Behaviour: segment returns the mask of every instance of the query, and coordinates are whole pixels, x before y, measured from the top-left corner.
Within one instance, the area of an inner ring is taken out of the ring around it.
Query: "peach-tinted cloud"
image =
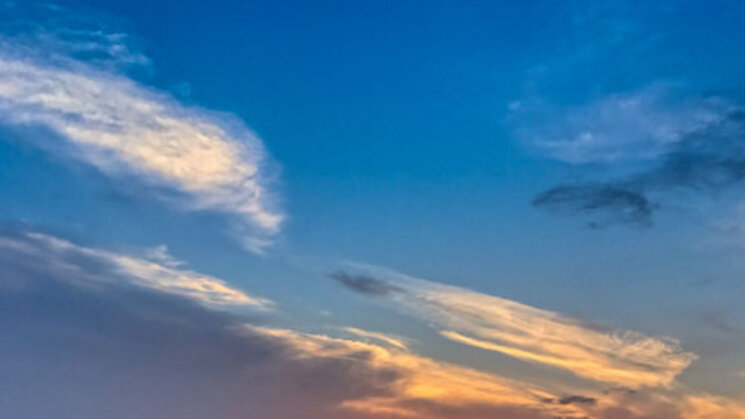
[[[558,406],[542,402],[555,396],[551,392],[519,381],[423,357],[398,346],[387,346],[350,339],[336,338],[324,335],[300,333],[295,331],[247,326],[250,332],[273,338],[292,348],[291,356],[300,360],[337,359],[355,359],[371,371],[384,372],[394,372],[397,379],[391,383],[387,394],[344,401],[340,406],[346,409],[373,414],[415,417],[429,417],[419,410],[425,406],[445,408],[452,410],[478,408],[485,412],[507,408],[529,411],[538,416],[553,415],[575,416],[583,413],[572,405]],[[363,335],[374,333],[356,329]]]
[[[374,332],[352,327],[346,327],[342,330],[357,337],[374,341],[399,349],[404,350],[408,349],[407,339],[399,336],[394,336],[378,332]]]
[[[443,337],[463,344],[501,353],[526,361],[563,369],[592,380],[634,388],[645,386],[667,386],[696,358],[695,354],[682,350],[677,341],[670,338],[652,337],[636,332],[606,330],[579,320],[498,297],[419,279],[379,268],[361,265],[353,265],[367,278],[401,290],[385,296],[385,300],[408,312],[425,319],[435,325]]]
[[[741,402],[726,398],[708,394],[693,394],[685,397],[682,404],[685,412],[683,416],[687,419],[745,419],[745,402]]]
[[[632,92],[612,94],[581,106],[555,106],[540,100],[522,100],[513,102],[510,107],[512,119],[516,122],[516,134],[524,141],[541,149],[556,159],[572,163],[609,162],[632,159],[647,160],[659,157],[690,134],[702,131],[723,121],[735,107],[723,98],[686,98],[670,83],[657,82]]]
[[[745,404],[739,401],[680,386],[674,389],[666,390],[630,391],[626,389],[618,389],[614,391],[608,391],[599,398],[597,406],[591,406],[586,409],[587,417],[599,419],[740,419],[745,418]]]

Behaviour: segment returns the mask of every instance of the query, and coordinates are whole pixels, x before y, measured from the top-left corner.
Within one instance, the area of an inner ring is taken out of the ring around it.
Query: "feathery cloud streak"
[[[422,357],[395,345],[381,345],[348,339],[335,338],[324,335],[301,333],[289,330],[254,327],[248,329],[253,333],[271,337],[292,349],[291,356],[296,359],[357,359],[364,362],[371,370],[380,372],[389,371],[398,378],[391,383],[390,393],[347,401],[341,404],[342,408],[369,414],[419,417],[426,412],[425,406],[455,409],[475,409],[474,417],[489,417],[488,413],[513,410],[531,413],[531,418],[550,414],[580,417],[581,411],[570,405],[558,406],[546,405],[542,400],[552,397],[550,392],[533,387],[525,383],[451,364],[445,363]],[[374,333],[358,330],[358,334]]]
[[[653,83],[641,89],[626,93],[614,93],[587,103],[560,106],[537,99],[527,99],[514,102],[510,105],[516,132],[523,141],[536,147],[556,159],[574,164],[593,163],[605,163],[654,159],[664,154],[687,137],[724,121],[733,108],[726,100],[716,97],[702,98],[686,96],[669,84]]]
[[[0,122],[5,125],[24,130],[23,136],[48,151],[70,155],[97,168],[109,176],[134,178],[154,191],[167,192],[182,198],[191,209],[216,211],[235,215],[240,219],[247,247],[257,250],[270,242],[270,237],[278,232],[283,216],[277,209],[276,198],[268,188],[271,176],[267,172],[267,156],[261,141],[236,118],[199,108],[184,106],[168,95],[142,85],[119,73],[88,64],[28,42],[17,42],[14,38],[0,37]]]
[[[382,297],[407,311],[434,324],[443,337],[464,344],[505,354],[526,361],[563,369],[585,378],[632,388],[647,386],[669,386],[678,374],[689,366],[697,356],[681,349],[677,341],[669,338],[650,337],[643,334],[629,331],[609,331],[560,314],[536,308],[498,297],[415,278],[380,268],[356,264],[351,267],[357,275],[362,275],[378,282],[383,286],[398,287],[400,291]],[[356,288],[346,285],[350,289],[360,293]]]
[[[0,250],[7,253],[14,253],[17,257],[30,258],[37,264],[57,269],[60,276],[81,286],[99,286],[124,282],[133,286],[151,289],[163,293],[181,296],[211,307],[249,307],[262,310],[270,309],[275,303],[267,299],[249,295],[228,285],[223,281],[214,277],[189,270],[176,268],[174,259],[169,256],[170,263],[165,264],[159,260],[153,260],[120,253],[80,246],[60,238],[36,232],[28,232],[18,235],[6,235],[0,238]]]

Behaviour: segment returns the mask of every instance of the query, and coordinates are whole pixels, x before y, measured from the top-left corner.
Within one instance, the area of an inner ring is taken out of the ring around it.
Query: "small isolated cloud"
[[[498,297],[415,278],[376,267],[354,265],[352,269],[360,272],[364,277],[381,278],[376,280],[393,284],[403,291],[388,295],[387,300],[396,306],[433,324],[443,337],[463,344],[501,353],[521,360],[567,370],[579,376],[600,382],[616,384],[630,388],[670,386],[678,375],[690,365],[697,356],[680,348],[678,342],[670,338],[652,337],[636,332],[604,330],[579,320]]]
[[[168,267],[175,268],[185,265],[185,262],[175,258],[169,253],[168,246],[164,245],[160,245],[147,249],[144,253],[145,258],[159,263],[160,264]]]
[[[386,296],[394,293],[404,291],[400,288],[390,283],[367,275],[351,274],[343,272],[336,272],[331,275],[331,278],[348,288],[359,293],[372,296]]]
[[[19,234],[7,234],[0,236],[0,249],[8,259],[12,254],[21,259],[54,269],[61,279],[76,282],[80,286],[100,287],[107,284],[112,285],[124,283],[137,287],[148,288],[162,293],[181,296],[212,307],[248,307],[264,310],[271,308],[274,303],[267,299],[249,295],[244,292],[231,287],[223,281],[214,277],[178,267],[183,264],[167,254],[169,263],[98,249],[80,246],[60,238],[36,232],[26,232]]]
[[[597,398],[579,395],[570,395],[568,396],[564,396],[560,398],[556,399],[549,398],[542,400],[547,404],[570,405],[589,405],[591,406],[597,404]]]
[[[55,44],[0,34],[0,123],[19,132],[22,137],[50,152],[73,157],[112,177],[138,181],[160,195],[167,195],[195,210],[210,210],[230,214],[238,219],[245,246],[258,252],[271,242],[271,236],[278,232],[283,216],[277,209],[275,196],[269,188],[268,160],[262,142],[236,118],[199,108],[182,105],[171,96],[141,84],[116,71],[90,62],[67,50],[76,42],[68,39],[66,48],[54,48]],[[102,38],[115,43],[117,34],[100,35],[81,42],[95,45]]]
[[[535,197],[532,203],[533,207],[545,209],[560,214],[590,216],[594,219],[587,224],[593,227],[600,227],[610,224],[628,224],[644,227],[650,225],[652,216],[656,206],[643,194],[621,185],[604,184],[600,183],[557,186],[541,193]]]

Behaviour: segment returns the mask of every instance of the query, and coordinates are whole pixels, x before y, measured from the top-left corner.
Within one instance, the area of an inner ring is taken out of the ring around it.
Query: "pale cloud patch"
[[[120,28],[123,23],[116,17],[90,10],[83,12],[58,5],[30,2],[24,3],[6,2],[0,5],[0,31],[7,37],[18,43],[39,46],[48,51],[82,59],[97,65],[113,69],[131,69],[150,71],[153,62],[141,50],[138,46],[141,42],[130,34]]]
[[[694,354],[684,351],[675,339],[663,337],[652,337],[637,332],[608,330],[553,312],[536,308],[513,301],[457,287],[445,285],[408,276],[380,268],[356,264],[353,269],[359,273],[400,288],[400,292],[388,296],[387,300],[399,308],[431,323],[445,338],[467,345],[505,354],[525,361],[567,370],[578,376],[605,383],[611,383],[630,388],[665,386],[671,385],[678,374],[684,370],[698,357]]]
[[[146,249],[144,253],[144,257],[148,259],[158,263],[164,266],[172,268],[177,268],[182,266],[186,264],[185,262],[178,259],[171,255],[167,245],[159,245],[154,247]]]
[[[745,248],[745,203],[741,202],[737,206],[732,212],[719,217],[710,222],[708,235],[703,241],[701,245],[702,249],[729,249],[734,250],[738,256]]]
[[[686,396],[683,400],[682,404],[685,412],[684,417],[687,419],[745,419],[745,402],[738,401],[718,396],[707,394],[692,394]]]
[[[686,97],[669,83],[653,83],[643,88],[629,92],[609,94],[587,103],[559,105],[535,98],[526,98],[510,103],[511,119],[514,123],[514,129],[519,138],[556,159],[575,164],[600,162],[605,163],[621,161],[654,159],[664,154],[674,145],[688,136],[724,121],[735,107],[725,99],[717,97],[700,98],[696,97]]]

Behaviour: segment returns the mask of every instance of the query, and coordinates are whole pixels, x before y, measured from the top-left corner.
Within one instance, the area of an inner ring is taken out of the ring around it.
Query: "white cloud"
[[[374,332],[352,327],[348,327],[341,329],[344,331],[360,338],[367,339],[378,342],[393,348],[405,350],[408,349],[407,339],[398,336],[394,336],[378,332]]]
[[[228,285],[220,279],[193,271],[179,268],[184,263],[161,250],[160,257],[166,257],[169,263],[165,263],[157,259],[146,259],[126,254],[80,246],[60,238],[36,232],[30,232],[19,238],[0,237],[0,248],[10,250],[36,258],[48,266],[56,268],[60,278],[75,281],[81,286],[95,286],[110,283],[116,278],[134,286],[149,288],[161,292],[185,297],[211,307],[251,307],[255,309],[266,310],[274,306],[273,302],[267,299],[249,295]],[[109,268],[100,274],[94,267],[101,265]]]
[[[440,284],[408,276],[380,268],[355,264],[352,269],[377,280],[389,282],[401,290],[389,294],[386,298],[406,311],[424,319],[434,325],[443,337],[463,344],[501,353],[526,361],[562,369],[592,380],[635,388],[646,386],[669,386],[678,374],[688,367],[697,356],[681,349],[678,342],[669,338],[652,337],[629,331],[609,331],[554,312],[536,308],[513,301],[457,287]]]
[[[183,196],[191,209],[219,211],[237,216],[241,221],[246,247],[259,250],[271,242],[271,236],[278,232],[283,216],[277,209],[274,196],[268,188],[267,159],[262,142],[247,128],[234,118],[194,107],[186,107],[167,95],[144,86],[120,74],[101,70],[68,58],[43,59],[44,53],[3,40],[0,49],[0,123],[16,127],[40,127],[55,134],[29,139],[48,150],[67,153],[113,177],[132,176],[153,189],[164,190]]]

